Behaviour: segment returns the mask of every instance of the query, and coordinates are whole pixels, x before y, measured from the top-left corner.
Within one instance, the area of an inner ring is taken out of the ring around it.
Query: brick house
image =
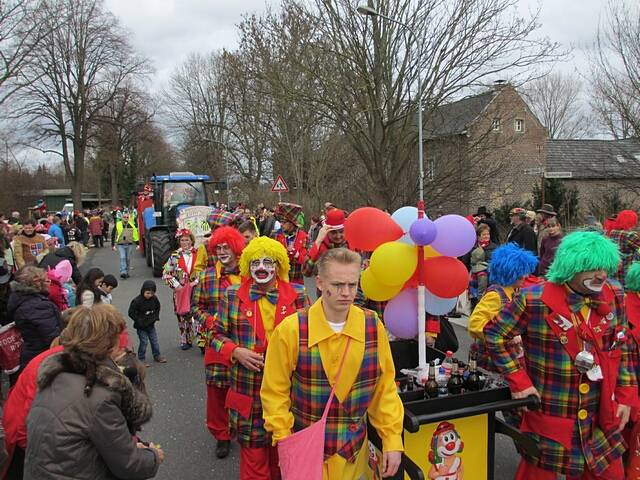
[[[545,162],[545,147],[547,132],[514,87],[505,82],[497,82],[492,89],[440,107],[425,115],[425,158],[426,168],[425,195],[428,212],[433,215],[452,213],[468,214],[474,212],[478,206],[484,205],[492,210],[506,203],[523,203],[531,198],[533,182],[539,182]]]
[[[613,196],[623,206],[636,209],[640,207],[640,139],[604,140],[574,140],[550,139],[545,144],[547,177],[561,178],[566,188],[575,188],[578,192],[578,203],[581,215],[591,213],[601,220],[621,207],[612,204]]]

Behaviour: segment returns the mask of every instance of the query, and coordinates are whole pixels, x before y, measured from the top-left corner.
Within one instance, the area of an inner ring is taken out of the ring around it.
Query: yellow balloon
[[[435,250],[432,246],[425,246],[424,249],[424,258],[432,258],[434,257],[441,256],[441,254]]]
[[[365,296],[369,299],[376,301],[385,301],[389,300],[399,293],[403,286],[390,286],[379,283],[372,273],[370,269],[365,269],[361,275],[361,287]]]
[[[370,264],[370,269],[378,282],[385,285],[394,286],[403,285],[415,272],[417,265],[417,247],[399,242],[387,242],[375,249],[371,257]]]

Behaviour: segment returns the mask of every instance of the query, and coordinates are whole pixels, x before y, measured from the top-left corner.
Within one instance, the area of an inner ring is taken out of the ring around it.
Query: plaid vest
[[[495,284],[489,286],[486,290],[485,294],[489,292],[495,292],[499,295],[501,303],[501,306],[504,307],[508,302],[509,304],[510,300],[504,290],[504,286],[503,288],[502,286]]]
[[[364,353],[359,373],[348,395],[341,404],[335,396],[329,411],[325,432],[324,455],[325,460],[336,453],[352,463],[366,438],[366,412],[372,398],[380,372],[377,351],[377,318],[373,312],[365,310],[365,344]],[[318,346],[308,349],[308,310],[299,310],[298,314],[299,328],[299,350],[296,368],[292,376],[291,399],[291,411],[294,417],[293,431],[299,431],[320,420],[331,391],[331,386],[324,371]]]

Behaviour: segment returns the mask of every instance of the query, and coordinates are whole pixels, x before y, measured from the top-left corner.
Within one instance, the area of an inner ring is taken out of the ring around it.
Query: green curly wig
[[[617,245],[611,240],[599,233],[578,231],[565,236],[562,240],[555,254],[555,258],[548,271],[547,278],[550,282],[557,284],[563,284],[571,280],[578,273],[595,270],[606,270],[609,274],[613,274],[617,271],[620,260],[620,255]]]
[[[289,282],[289,275],[290,265],[287,251],[283,245],[279,242],[265,236],[253,238],[243,250],[239,262],[240,275],[247,278],[250,274],[250,262],[262,258],[272,258],[277,264],[277,275],[280,280]]]
[[[625,279],[625,290],[630,291],[636,292],[640,292],[640,262],[634,262],[630,267],[627,272]]]

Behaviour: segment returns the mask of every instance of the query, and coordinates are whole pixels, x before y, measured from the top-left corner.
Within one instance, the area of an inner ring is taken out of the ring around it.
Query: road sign
[[[541,175],[545,172],[545,168],[543,167],[538,167],[536,168],[532,168],[524,169],[523,173],[527,175]]]
[[[289,192],[289,189],[285,181],[281,175],[278,175],[271,189],[272,192],[282,193],[283,192]]]
[[[569,171],[564,171],[550,172],[548,171],[544,173],[545,178],[553,178],[557,179],[568,178],[572,178],[573,174]]]

